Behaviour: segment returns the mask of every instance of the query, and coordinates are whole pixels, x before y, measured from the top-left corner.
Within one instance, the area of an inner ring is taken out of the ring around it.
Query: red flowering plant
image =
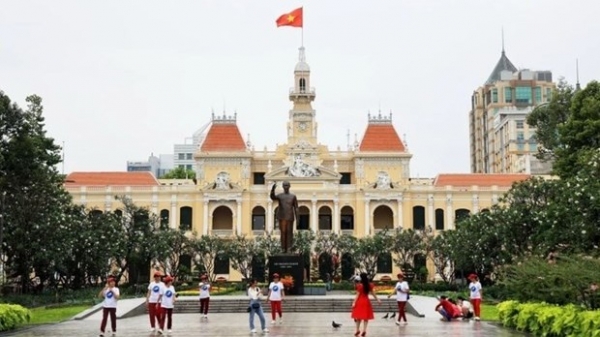
[[[290,275],[286,275],[280,280],[286,290],[287,290],[291,289],[294,285],[294,278]]]

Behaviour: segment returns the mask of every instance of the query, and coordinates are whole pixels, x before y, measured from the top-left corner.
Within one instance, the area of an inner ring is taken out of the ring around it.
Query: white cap
[[[356,277],[355,275],[354,281],[358,281],[356,282],[361,281],[361,277],[357,275]]]

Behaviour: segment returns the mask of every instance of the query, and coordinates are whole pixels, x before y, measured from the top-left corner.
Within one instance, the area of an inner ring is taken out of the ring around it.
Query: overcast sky
[[[393,112],[393,122],[400,136],[405,134],[412,156],[411,175],[424,177],[446,172],[469,172],[468,114],[472,90],[484,83],[501,55],[501,30],[504,26],[506,54],[517,67],[552,71],[556,80],[561,76],[575,83],[575,58],[579,58],[581,84],[600,77],[600,0],[366,0],[344,1],[306,0],[182,0],[176,1],[2,0],[0,15],[0,89],[24,107],[25,96],[35,93],[43,97],[49,134],[66,147],[65,172],[126,170],[126,160],[145,160],[150,154],[173,153],[173,143],[179,143],[210,120],[211,109],[218,113],[237,111],[240,130],[261,150],[266,144],[270,149],[286,140],[286,122],[291,104],[287,98],[301,40],[300,28],[275,28],[276,17],[304,5],[304,45],[312,72],[311,83],[317,90],[316,108],[320,142],[334,149],[346,146],[347,130],[360,137],[366,127],[368,111]]]

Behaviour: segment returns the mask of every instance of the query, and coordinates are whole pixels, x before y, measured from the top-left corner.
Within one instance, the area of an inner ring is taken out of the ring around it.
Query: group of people
[[[470,296],[470,302],[461,296],[458,296],[456,300],[445,296],[438,297],[439,302],[435,309],[442,316],[441,321],[450,321],[458,319],[468,320],[474,317],[476,321],[480,321],[482,293],[482,287],[476,274],[471,274],[468,278],[470,281],[469,288]]]
[[[154,281],[149,284],[146,298],[151,330],[160,334],[164,334],[166,323],[167,334],[172,333],[172,314],[177,297],[177,293],[172,283],[174,279],[170,276],[163,277],[158,271],[154,275]],[[435,309],[442,316],[441,320],[448,321],[459,318],[479,320],[482,295],[482,287],[476,274],[470,274],[469,279],[470,302],[459,296],[456,301],[445,296],[438,297],[439,302]],[[365,272],[354,278],[356,295],[352,304],[351,316],[356,326],[355,336],[366,337],[369,320],[374,320],[374,312],[369,296],[379,303],[382,303],[374,291],[374,286]],[[109,277],[106,286],[99,292],[99,297],[103,298],[103,311],[99,337],[105,336],[107,321],[110,316],[112,336],[116,336],[116,308],[120,293],[116,286],[114,277]],[[254,320],[258,316],[262,332],[269,333],[262,305],[263,292],[258,286],[257,279],[252,279],[247,290],[249,301],[248,307],[250,332],[254,334],[256,330]],[[283,323],[282,303],[285,299],[284,286],[276,272],[272,277],[273,281],[269,284],[266,300],[270,305],[272,324]],[[398,313],[395,325],[407,324],[405,305],[410,298],[410,288],[402,273],[397,273],[398,280],[392,292],[387,297],[395,295],[398,308]],[[210,299],[210,290],[211,286],[206,275],[201,275],[199,286],[199,295],[201,319],[207,319]]]

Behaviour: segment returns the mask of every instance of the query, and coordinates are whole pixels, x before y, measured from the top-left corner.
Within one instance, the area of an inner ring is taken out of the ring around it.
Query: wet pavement
[[[404,336],[453,336],[495,337],[523,336],[522,334],[504,329],[490,323],[469,321],[441,322],[435,313],[423,318],[408,315],[409,324],[397,327],[392,320],[383,320],[379,314],[368,326],[367,336],[371,337]],[[284,324],[271,325],[269,315],[267,325],[270,331],[267,335],[271,337],[286,336],[318,337],[329,336],[353,336],[355,331],[353,322],[349,313],[284,313]],[[248,315],[244,313],[211,314],[207,320],[201,320],[199,314],[174,314],[173,319],[172,337],[192,337],[251,336],[249,326]],[[1,335],[25,337],[44,336],[69,337],[98,336],[100,321],[95,315],[86,319],[78,321],[73,320],[57,324],[40,326]],[[121,319],[117,320],[117,336],[135,337],[140,336],[148,337],[159,335],[151,333],[147,316],[139,316],[130,318]],[[344,324],[338,330],[331,327],[332,320]],[[259,320],[255,316],[255,323],[258,329],[260,325]],[[255,336],[263,336],[262,331]]]

